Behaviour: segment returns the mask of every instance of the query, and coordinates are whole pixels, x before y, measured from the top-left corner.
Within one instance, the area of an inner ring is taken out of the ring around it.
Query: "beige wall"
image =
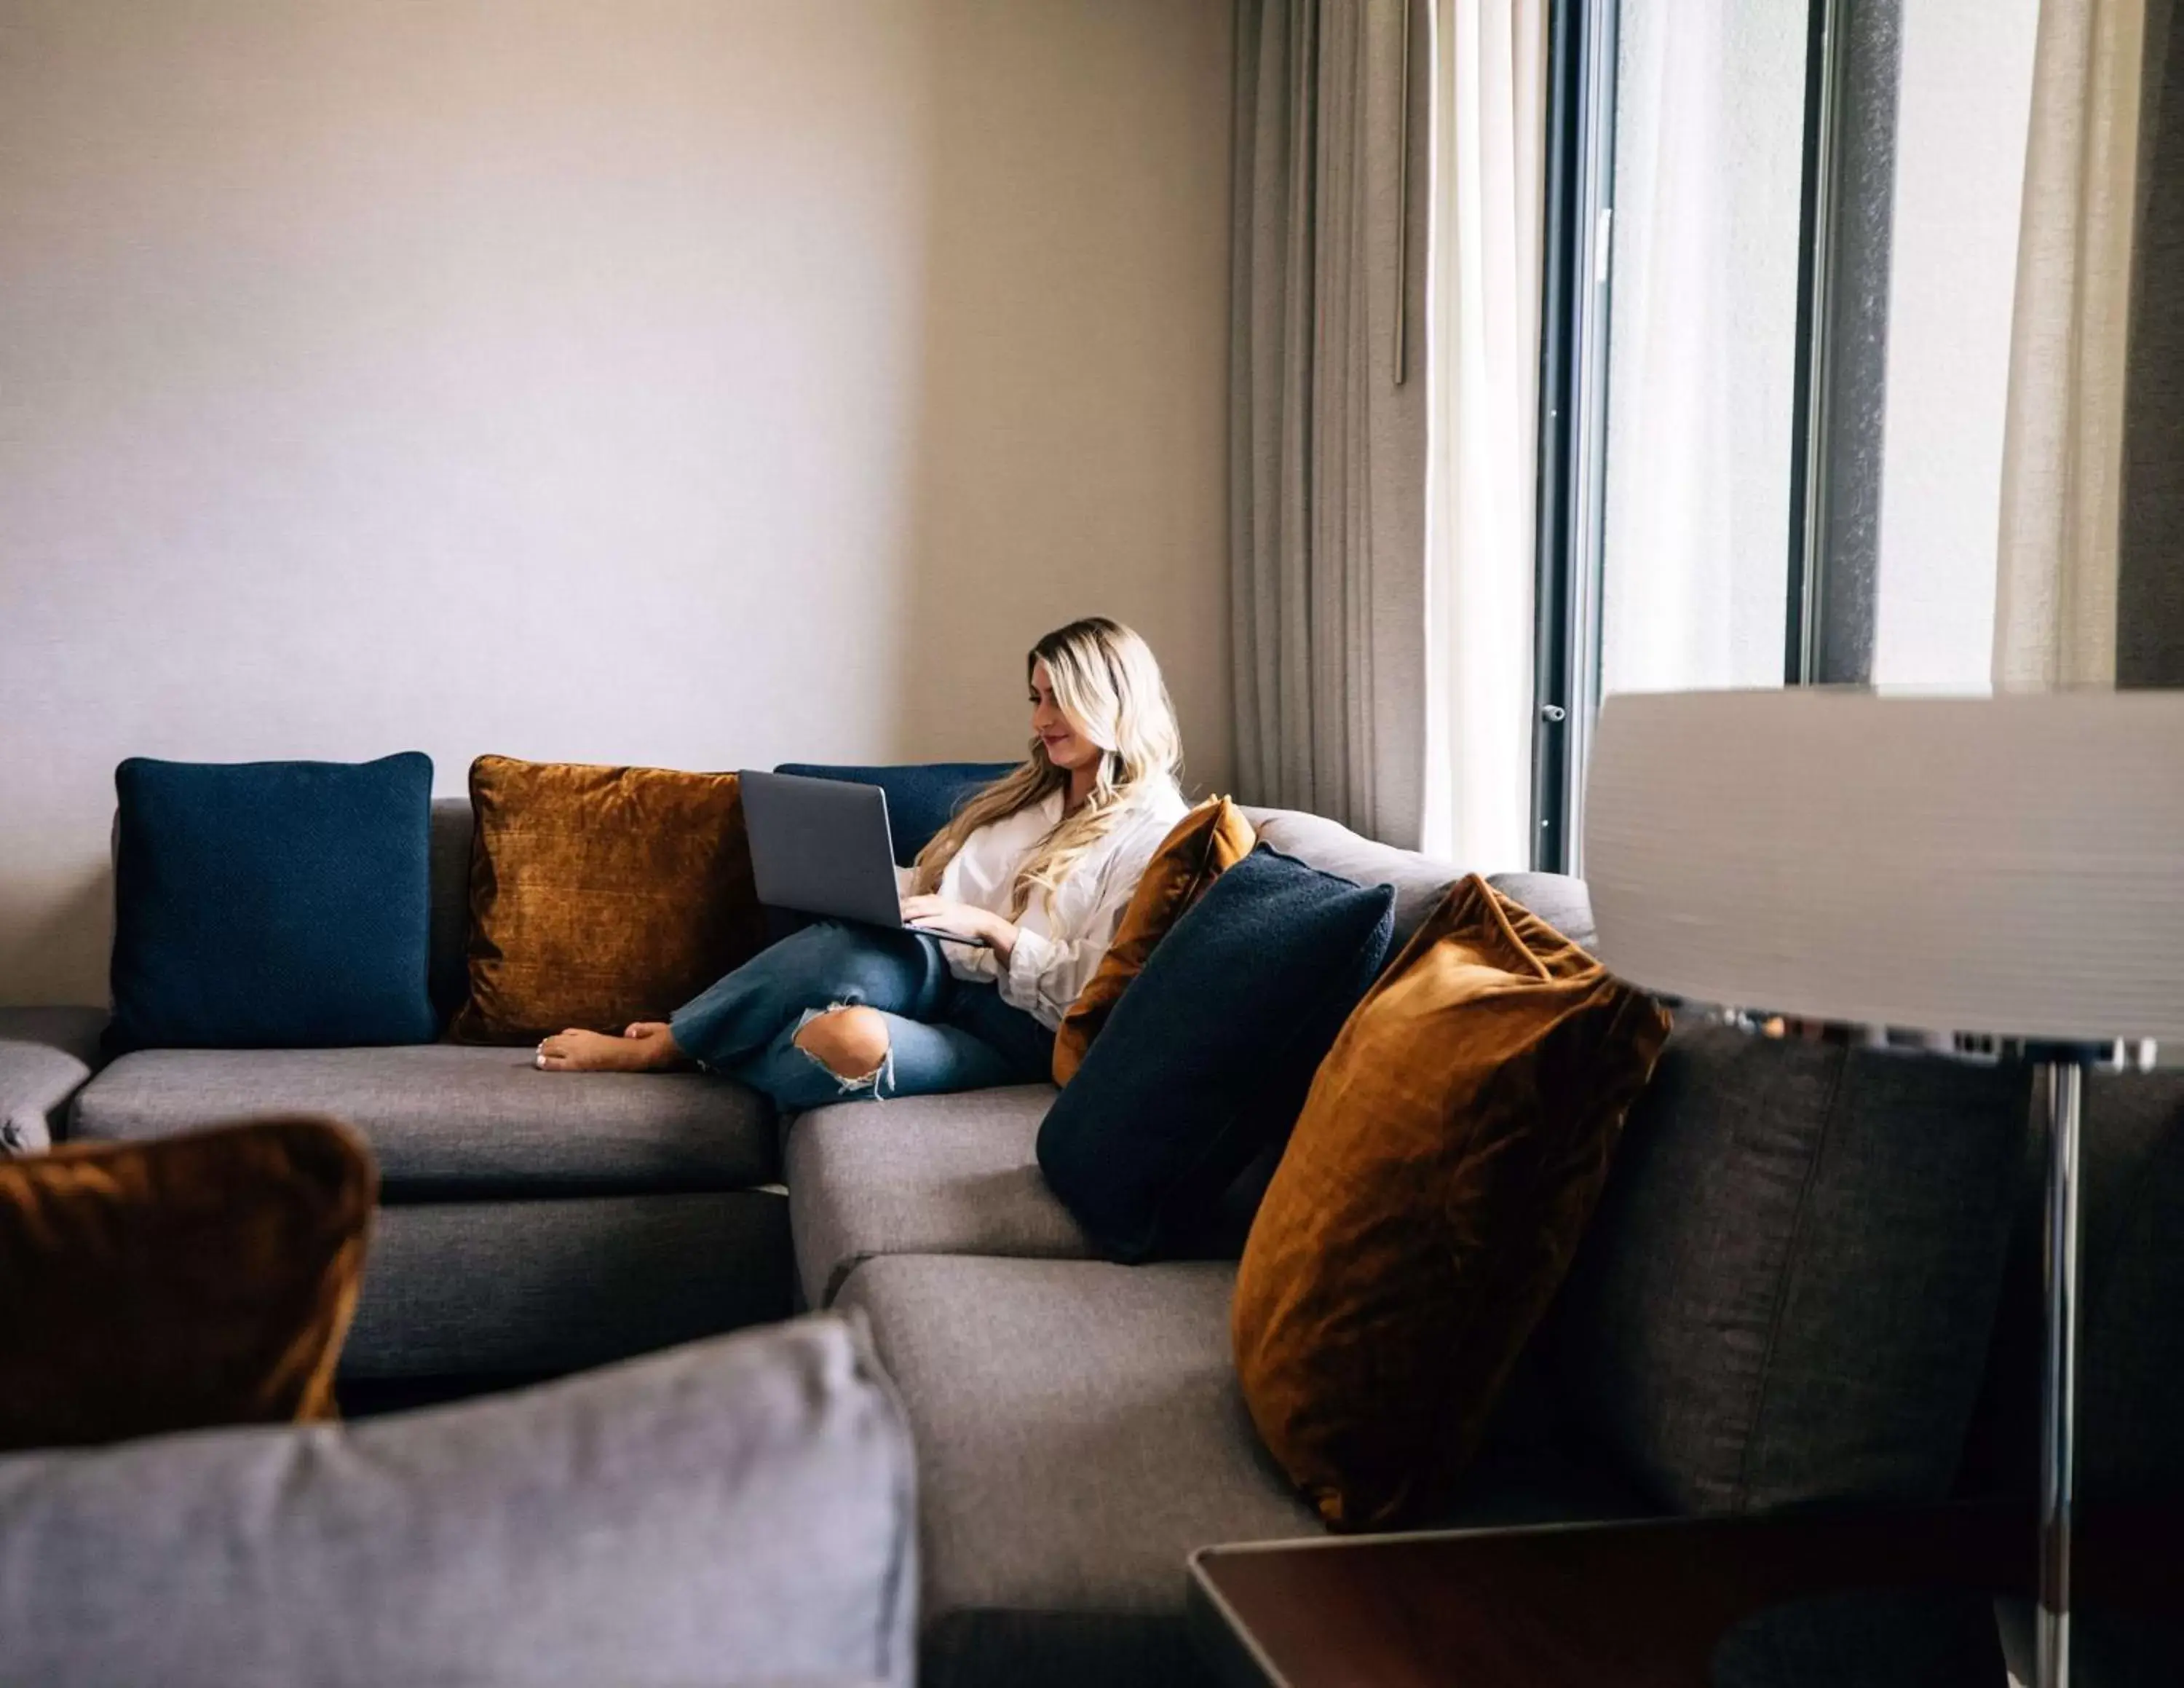
[[[1167,661],[1199,783],[1228,774],[1224,565],[1228,0],[0,0],[0,1002],[98,998],[103,989],[111,766],[121,757],[353,758],[421,747],[454,792],[476,752],[685,766],[1012,754],[1022,741],[1021,651],[1045,627],[1092,609],[1135,622]]]

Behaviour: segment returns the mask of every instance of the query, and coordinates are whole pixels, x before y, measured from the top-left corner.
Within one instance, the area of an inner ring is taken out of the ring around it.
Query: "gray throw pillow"
[[[1558,1359],[1574,1411],[1658,1505],[1682,1512],[1736,1512],[1830,1501],[1940,1501],[1952,1489],[1986,1367],[2027,1131],[2028,1072],[2022,1065],[1976,1066],[1942,1056],[1758,1037],[1717,1023],[1680,1021],[1628,1124],[1593,1227],[1580,1252],[1556,1322]]]
[[[141,1682],[171,1688],[454,1688],[699,1687],[786,1683],[908,1688],[914,1670],[915,1523],[909,1434],[859,1326],[825,1316],[687,1347],[531,1390],[354,1425],[223,1430],[148,1439],[92,1451],[35,1453],[0,1459],[0,1678],[58,1688]]]

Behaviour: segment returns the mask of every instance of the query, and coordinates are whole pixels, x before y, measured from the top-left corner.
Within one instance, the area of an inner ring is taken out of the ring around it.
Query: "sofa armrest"
[[[910,1688],[915,1661],[916,1523],[910,1440],[900,1411],[856,1321],[827,1315],[710,1340],[521,1392],[346,1425],[234,1428],[0,1458],[0,1621],[8,1680],[67,1688],[154,1680],[170,1688],[486,1683],[496,1688],[722,1688],[760,1682]]]
[[[64,1135],[66,1109],[73,1097],[100,1065],[99,1040],[109,1017],[104,1009],[70,1007],[0,1008],[0,1158],[42,1152]]]

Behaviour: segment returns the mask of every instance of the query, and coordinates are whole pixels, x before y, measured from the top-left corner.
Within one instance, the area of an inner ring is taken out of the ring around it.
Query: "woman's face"
[[[1071,772],[1094,764],[1102,753],[1100,748],[1077,729],[1056,700],[1047,665],[1042,659],[1034,663],[1031,674],[1032,727],[1045,748],[1049,760],[1056,767]]]

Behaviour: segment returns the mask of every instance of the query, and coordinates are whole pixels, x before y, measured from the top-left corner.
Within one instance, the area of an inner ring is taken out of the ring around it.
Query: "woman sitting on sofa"
[[[790,1111],[839,1100],[960,1091],[1044,1079],[1049,1073],[1055,1027],[1098,966],[1148,860],[1186,807],[1178,787],[1180,738],[1158,665],[1143,639],[1115,621],[1091,617],[1045,635],[1028,657],[1034,738],[1027,762],[969,801],[905,871],[904,914],[909,924],[966,936],[976,943],[829,921],[803,929],[727,975],[664,1022],[634,1023],[619,1037],[573,1029],[539,1044],[537,1065],[548,1070],[640,1070],[696,1062],[751,1085]]]

